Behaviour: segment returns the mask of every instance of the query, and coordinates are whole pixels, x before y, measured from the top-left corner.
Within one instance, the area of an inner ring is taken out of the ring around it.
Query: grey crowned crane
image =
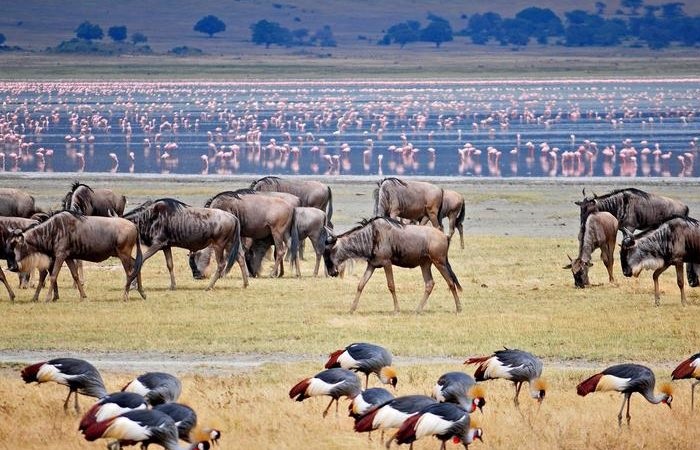
[[[649,368],[638,364],[619,364],[607,368],[601,372],[594,375],[581,382],[577,387],[577,395],[584,396],[590,393],[600,391],[616,391],[625,394],[618,416],[618,425],[621,426],[622,420],[622,412],[626,402],[627,406],[626,418],[628,426],[630,422],[630,399],[632,394],[636,392],[640,394],[648,401],[653,404],[665,403],[670,407],[673,398],[671,385],[666,383],[660,387],[661,394],[654,395],[655,381],[655,376]]]
[[[84,415],[79,424],[79,431],[83,432],[90,426],[95,423],[107,420],[129,411],[140,409],[147,409],[148,405],[142,395],[131,392],[118,392],[107,395],[98,400]]]
[[[63,406],[67,412],[70,396],[74,395],[76,414],[80,411],[77,394],[98,398],[106,396],[107,392],[101,376],[97,369],[91,364],[84,360],[75,358],[57,358],[51,360],[30,365],[22,369],[21,376],[26,383],[37,382],[37,383],[54,382],[69,387],[69,392]]]
[[[385,403],[394,399],[394,397],[390,392],[383,388],[370,388],[363,391],[357,396],[352,401],[348,408],[350,417],[357,419],[363,416],[373,408],[377,406]]]
[[[84,432],[85,439],[90,442],[99,439],[116,439],[107,447],[111,450],[119,450],[124,445],[133,445],[139,442],[145,449],[151,444],[159,445],[168,450],[208,450],[211,446],[205,441],[192,444],[186,447],[180,447],[178,439],[178,430],[174,420],[166,414],[160,411],[147,409],[130,411],[110,419],[92,424]]]
[[[514,404],[519,407],[519,394],[523,383],[528,382],[530,390],[530,396],[540,403],[544,400],[547,386],[545,381],[541,377],[543,366],[541,360],[530,353],[522,350],[504,348],[489,356],[475,357],[466,359],[465,364],[478,364],[474,377],[476,381],[483,381],[493,379],[505,379],[513,382],[515,386]]]
[[[198,420],[196,412],[189,406],[179,403],[165,403],[156,406],[152,409],[165,413],[175,421],[180,439],[191,444],[194,441],[210,441],[216,445],[221,436],[221,432],[219,430],[207,428],[208,429],[197,428]]]
[[[486,403],[483,388],[477,384],[473,377],[463,372],[456,371],[454,372],[447,372],[440,377],[433,389],[432,397],[439,402],[453,403],[458,405],[465,410],[470,413],[474,412],[477,408],[483,412],[483,407]]]
[[[375,373],[383,384],[389,384],[395,388],[397,383],[397,378],[395,369],[391,366],[392,362],[392,354],[386,349],[378,345],[367,343],[353,343],[342,349],[337,350],[329,355],[329,358],[325,365],[327,369],[338,367],[363,373],[366,377],[365,390],[368,386],[368,380],[371,373]]]
[[[446,450],[446,441],[452,439],[454,443],[460,443],[466,448],[476,439],[483,440],[483,431],[479,428],[471,428],[470,414],[457,405],[450,403],[435,403],[424,408],[403,423],[394,437],[398,444],[410,444],[426,436],[434,436],[441,441],[441,450]]]
[[[700,384],[700,353],[697,353],[679,364],[672,373],[672,380],[695,378],[693,379],[697,380],[693,382],[691,386],[691,412],[694,407],[694,390],[697,385]]]
[[[376,407],[372,408],[367,414],[355,420],[354,428],[356,432],[371,432],[378,429],[398,428],[410,417],[416,414],[426,406],[437,403],[433,398],[422,395],[409,395],[396,398]],[[386,443],[388,449],[393,439],[393,435]]]
[[[173,402],[177,401],[181,393],[182,387],[180,380],[176,377],[170,374],[161,372],[148,372],[139,376],[125,385],[121,390],[125,392],[134,392],[140,394],[145,398],[149,405],[154,406],[164,403]]]
[[[313,377],[302,380],[292,387],[288,394],[290,398],[300,402],[310,397],[326,395],[331,397],[331,401],[323,412],[325,418],[334,401],[336,404],[336,415],[338,411],[338,399],[344,396],[352,400],[361,393],[361,382],[355,373],[349,370],[340,368],[332,368],[320,372]]]

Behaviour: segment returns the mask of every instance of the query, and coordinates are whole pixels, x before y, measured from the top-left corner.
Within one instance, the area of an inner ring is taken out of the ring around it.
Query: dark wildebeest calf
[[[250,188],[257,191],[270,191],[283,192],[295,195],[300,199],[300,206],[317,208],[325,212],[327,220],[327,225],[332,226],[331,223],[333,212],[333,203],[332,192],[329,186],[317,181],[304,181],[285,179],[273,176],[267,176],[252,182]]]
[[[355,312],[361,293],[376,268],[383,267],[394,304],[394,313],[399,311],[398,301],[396,296],[392,265],[409,268],[421,267],[425,284],[424,296],[417,308],[417,313],[422,311],[434,286],[431,268],[433,264],[445,279],[454,298],[457,313],[461,311],[461,305],[457,291],[462,289],[460,284],[448,261],[448,241],[446,236],[436,228],[416,225],[404,225],[394,219],[377,217],[364,221],[358,226],[338,236],[330,236],[324,252],[324,259],[329,275],[338,276],[338,266],[349,258],[360,258],[367,261],[367,267],[358,287],[350,312]]]
[[[76,211],[82,214],[90,216],[122,216],[126,205],[126,197],[122,195],[118,195],[112,189],[93,189],[86,185],[75,181],[71,187],[71,189],[65,196],[63,202],[63,209]]]
[[[574,278],[575,286],[579,288],[584,288],[590,284],[588,273],[588,268],[593,265],[591,261],[592,252],[599,248],[601,249],[601,258],[608,272],[609,278],[609,282],[614,283],[613,269],[615,244],[618,227],[618,220],[610,213],[603,211],[590,214],[585,222],[583,237],[580,243],[578,257],[572,260],[569,256],[570,264],[564,266],[564,269],[571,269]]]
[[[688,216],[689,210],[688,206],[677,200],[647,192],[634,188],[627,188],[613,191],[601,196],[586,197],[584,188],[583,193],[584,197],[582,201],[574,203],[580,207],[580,218],[579,245],[581,245],[584,232],[585,223],[588,215],[600,211],[607,211],[618,219],[618,230],[626,229],[631,232],[635,230],[644,230],[656,227],[665,221],[676,216],[683,217]],[[693,287],[700,285],[699,273],[700,267],[689,263],[686,268],[689,285]]]
[[[64,211],[53,215],[45,221],[23,231],[19,230],[14,231],[9,243],[11,251],[8,255],[9,270],[26,272],[36,267],[40,269],[51,267],[50,284],[47,294],[46,301],[51,298],[60,268],[65,260],[82,298],[87,298],[83,288],[79,282],[74,260],[85,260],[95,262],[101,262],[112,256],[120,259],[127,278],[122,299],[127,300],[132,280],[137,279],[139,293],[145,300],[145,295],[141,283],[140,271],[143,260],[138,233],[134,224],[124,219],[89,216],[84,216],[72,211]],[[130,256],[136,246],[136,259]]]
[[[34,197],[22,190],[10,188],[0,188],[0,216],[29,218],[34,214],[44,212],[36,206]]]
[[[387,217],[395,219],[402,218],[411,221],[419,221],[426,215],[434,227],[443,230],[441,213],[443,197],[443,189],[428,182],[406,181],[391,177],[378,181],[378,188],[373,192],[374,198],[374,216]]]
[[[623,228],[624,239],[621,246],[620,257],[623,273],[627,277],[633,276],[637,278],[643,269],[649,269],[654,270],[653,275],[655,294],[655,305],[659,307],[660,299],[658,277],[671,265],[676,267],[677,282],[681,295],[681,304],[686,305],[683,275],[683,263],[700,263],[700,225],[697,220],[689,217],[676,217],[664,222],[656,228],[635,235]]]
[[[248,285],[247,271],[244,266],[243,256],[240,251],[240,227],[238,219],[233,215],[224,211],[208,208],[192,207],[172,198],[165,198],[152,201],[147,201],[125,214],[124,218],[135,223],[139,231],[141,239],[149,248],[144,255],[144,262],[160,250],[164,253],[170,276],[170,290],[176,288],[171,247],[178,247],[194,252],[213,245],[216,256],[218,268],[206,289],[212,289],[218,279],[228,272],[232,265],[237,260],[241,269],[244,288]]]

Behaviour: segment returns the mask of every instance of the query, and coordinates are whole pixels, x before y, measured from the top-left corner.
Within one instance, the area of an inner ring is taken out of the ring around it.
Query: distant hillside
[[[140,1],[130,0],[113,1],[101,0],[26,0],[19,2],[3,2],[0,18],[0,31],[6,38],[6,46],[19,46],[26,50],[39,51],[56,46],[75,37],[75,28],[85,20],[101,26],[105,33],[110,26],[125,25],[130,35],[136,32],[143,33],[148,39],[147,43],[156,53],[165,53],[176,47],[203,50],[206,54],[239,56],[260,52],[263,47],[254,45],[251,41],[250,25],[262,19],[278,23],[292,30],[305,28],[312,34],[324,26],[329,26],[337,43],[332,52],[334,56],[375,50],[378,42],[390,26],[410,19],[425,23],[427,15],[431,13],[447,19],[455,32],[465,27],[470,16],[491,11],[508,18],[530,5],[551,9],[563,20],[565,11],[581,9],[594,14],[604,4],[603,16],[612,17],[621,9],[619,0],[601,1],[559,0],[494,0],[479,2],[466,2],[462,0],[321,0],[214,0],[198,2],[187,0]],[[210,38],[192,30],[198,19],[209,14],[217,15],[226,25],[226,30]],[[464,49],[473,44],[468,38],[460,37],[443,45],[450,49]],[[686,2],[683,8],[687,14],[693,16],[700,15],[700,1]],[[431,49],[431,44],[423,42],[411,45],[417,48]],[[661,5],[669,2],[648,0],[644,4]],[[290,48],[287,53],[304,51],[304,48]],[[109,41],[106,35],[103,41]]]

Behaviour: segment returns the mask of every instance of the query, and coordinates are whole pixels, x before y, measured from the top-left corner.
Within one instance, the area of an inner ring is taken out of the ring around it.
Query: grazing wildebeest
[[[65,196],[63,202],[63,208],[66,210],[73,210],[89,216],[122,216],[126,205],[126,197],[122,195],[116,194],[112,189],[93,189],[89,186],[75,181],[71,187],[71,189]]]
[[[588,268],[593,265],[591,261],[592,252],[599,248],[601,249],[601,258],[608,272],[609,278],[609,282],[614,283],[613,269],[615,244],[618,227],[618,220],[611,214],[605,211],[591,213],[586,220],[584,227],[583,237],[580,243],[578,257],[572,260],[569,256],[570,263],[563,268],[572,270],[575,286],[579,288],[584,288],[590,284],[588,273]]]
[[[644,230],[656,227],[665,221],[676,216],[683,217],[688,216],[689,210],[688,206],[677,200],[647,192],[634,188],[626,188],[612,191],[601,196],[586,197],[585,188],[582,192],[584,197],[582,201],[575,202],[580,208],[580,215],[579,246],[582,242],[586,218],[592,213],[600,211],[607,211],[618,219],[618,230],[624,228],[631,232],[635,230]],[[687,274],[689,285],[694,287],[699,285],[698,273],[700,273],[700,266],[689,264],[687,268]]]
[[[29,218],[36,213],[42,213],[43,211],[36,206],[34,197],[22,190],[10,188],[0,188],[0,216]]]
[[[323,183],[316,181],[302,181],[286,179],[274,176],[267,176],[252,182],[250,188],[257,191],[269,191],[284,192],[292,194],[298,197],[301,203],[299,206],[312,207],[322,210],[326,213],[327,225],[332,226],[331,223],[333,212],[333,201],[331,188]]]
[[[461,305],[457,291],[462,289],[457,278],[450,265],[447,257],[449,244],[445,235],[436,228],[416,225],[404,225],[392,218],[377,217],[360,222],[361,224],[337,236],[329,236],[324,253],[324,260],[329,275],[338,276],[338,265],[350,258],[360,258],[367,261],[367,267],[358,287],[350,312],[355,312],[361,293],[376,268],[384,267],[388,287],[392,295],[395,313],[399,311],[398,301],[396,296],[392,265],[409,268],[421,267],[425,284],[425,290],[422,300],[417,308],[417,312],[421,312],[434,286],[430,265],[434,265],[445,279],[454,298],[457,313],[461,311]]]
[[[316,208],[308,207],[298,207],[294,209],[295,220],[294,221],[298,238],[301,244],[307,237],[310,239],[316,255],[316,259],[314,271],[314,276],[318,276],[318,273],[328,234],[325,226],[326,220],[326,216],[324,212]],[[273,243],[271,239],[254,240],[254,242],[246,255],[249,269],[256,273],[258,272],[263,258],[269,248]],[[293,262],[297,277],[301,276],[299,265],[299,261],[300,254]]]
[[[217,194],[205,202],[205,207],[219,209],[231,213],[237,217],[240,222],[240,233],[242,237],[257,240],[272,236],[275,247],[275,260],[274,273],[281,277],[284,273],[283,259],[286,251],[286,243],[290,238],[293,243],[298,243],[298,239],[293,239],[294,227],[294,207],[284,200],[274,196],[262,195],[251,189],[240,189],[236,191],[225,191]],[[296,246],[290,246],[292,257],[296,258],[297,250]]]
[[[15,229],[9,242],[10,250],[8,257],[9,269],[14,272],[21,271],[25,272],[34,268],[45,269],[50,266],[50,284],[46,300],[51,298],[60,268],[65,261],[79,290],[81,298],[87,298],[82,286],[78,281],[78,276],[74,260],[78,259],[95,262],[101,262],[112,256],[119,258],[126,275],[126,281],[123,298],[127,300],[132,281],[136,278],[139,292],[145,300],[141,280],[140,271],[143,260],[137,228],[125,219],[90,216],[85,216],[73,211],[63,211],[53,215],[47,220],[23,231]],[[136,258],[130,256],[136,246]]]
[[[683,263],[700,263],[700,225],[697,220],[686,216],[672,218],[664,222],[656,228],[645,231],[635,236],[626,229],[622,229],[624,236],[620,252],[620,257],[623,274],[627,277],[637,277],[643,269],[652,269],[655,293],[655,305],[659,307],[660,299],[658,277],[671,265],[676,267],[677,282],[681,295],[681,304],[686,305],[683,275]]]
[[[374,216],[389,217],[394,219],[401,218],[411,221],[419,221],[426,215],[434,227],[443,230],[441,213],[443,197],[443,189],[430,183],[415,181],[406,181],[392,177],[388,177],[378,182],[378,188],[373,192],[374,198]]]
[[[9,250],[9,240],[14,230],[17,229],[23,230],[31,226],[40,223],[36,220],[20,217],[0,217],[0,259],[7,259]],[[2,268],[0,268],[0,280],[5,286],[11,301],[14,301],[15,295],[9,284]],[[28,273],[20,273],[20,281],[22,281],[22,277],[28,275]],[[42,271],[43,277],[44,279],[46,275],[46,271]]]
[[[183,248],[195,252],[211,245],[214,249],[218,266],[215,273],[206,289],[212,289],[219,278],[226,274],[236,260],[241,268],[244,288],[248,285],[247,273],[240,249],[240,227],[238,219],[233,215],[224,211],[207,208],[192,207],[173,198],[165,198],[147,202],[124,214],[124,218],[136,224],[142,241],[149,247],[143,257],[144,262],[160,250],[164,253],[170,276],[170,290],[176,288],[171,247]]]

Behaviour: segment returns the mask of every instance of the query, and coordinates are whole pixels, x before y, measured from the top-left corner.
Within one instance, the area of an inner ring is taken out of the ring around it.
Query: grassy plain
[[[481,423],[487,433],[484,448],[536,447],[541,448],[690,448],[695,438],[686,383],[677,391],[673,411],[633,398],[631,431],[618,432],[615,420],[620,400],[617,395],[600,394],[580,400],[573,389],[578,380],[613,362],[647,362],[664,380],[678,361],[698,351],[699,292],[689,290],[690,307],[681,307],[672,269],[662,276],[662,307],[654,308],[650,273],[632,281],[623,277],[616,261],[617,284],[607,284],[604,267],[598,261],[591,270],[594,288],[574,290],[570,272],[560,268],[577,249],[578,211],[572,201],[580,198],[582,185],[601,193],[613,188],[631,185],[684,200],[694,212],[700,208],[698,181],[606,180],[602,181],[445,179],[433,180],[466,196],[465,249],[453,244],[449,259],[464,289],[462,299],[465,311],[458,315],[444,282],[439,278],[423,315],[413,313],[424,287],[418,270],[394,269],[402,312],[393,316],[383,274],[378,270],[367,286],[355,315],[347,314],[363,265],[359,263],[345,279],[311,278],[312,255],[302,265],[303,278],[255,279],[243,290],[237,267],[210,292],[204,292],[205,282],[191,279],[184,250],[175,250],[177,291],[169,291],[167,271],[160,254],[146,262],[143,272],[148,299],[121,302],[123,275],[114,260],[86,267],[88,301],[80,301],[64,270],[60,277],[61,299],[55,303],[31,303],[29,291],[20,291],[13,305],[3,293],[0,303],[0,353],[26,352],[26,358],[34,358],[32,351],[58,355],[91,356],[110,353],[109,359],[152,358],[153,370],[161,361],[251,356],[263,363],[252,370],[207,371],[206,364],[178,370],[185,378],[184,399],[225,430],[224,448],[380,448],[379,442],[354,435],[347,417],[320,419],[325,400],[313,399],[298,405],[287,398],[288,389],[300,379],[320,371],[326,354],[353,341],[379,342],[392,350],[400,370],[399,394],[427,393],[442,372],[463,369],[461,362],[466,356],[487,353],[504,346],[525,348],[543,357],[552,388],[539,415],[528,401],[521,417],[510,404],[511,386],[504,382],[487,383],[489,403]],[[0,448],[101,448],[101,444],[84,443],[75,430],[76,416],[63,417],[60,405],[66,392],[57,386],[23,386],[17,371],[27,360],[18,359],[0,369]],[[124,192],[131,207],[150,197],[174,196],[196,205],[220,190],[246,186],[252,178],[184,177],[173,182],[159,177],[84,177],[83,182]],[[372,179],[327,180],[334,190],[336,227],[342,231],[370,213]],[[42,207],[56,206],[72,180],[69,176],[31,177],[1,176],[0,187],[19,187],[34,193]],[[125,364],[106,370],[107,386],[115,389],[139,372]],[[31,430],[17,434],[17,425],[32,422]],[[437,444],[428,440],[417,448],[433,448]]]

